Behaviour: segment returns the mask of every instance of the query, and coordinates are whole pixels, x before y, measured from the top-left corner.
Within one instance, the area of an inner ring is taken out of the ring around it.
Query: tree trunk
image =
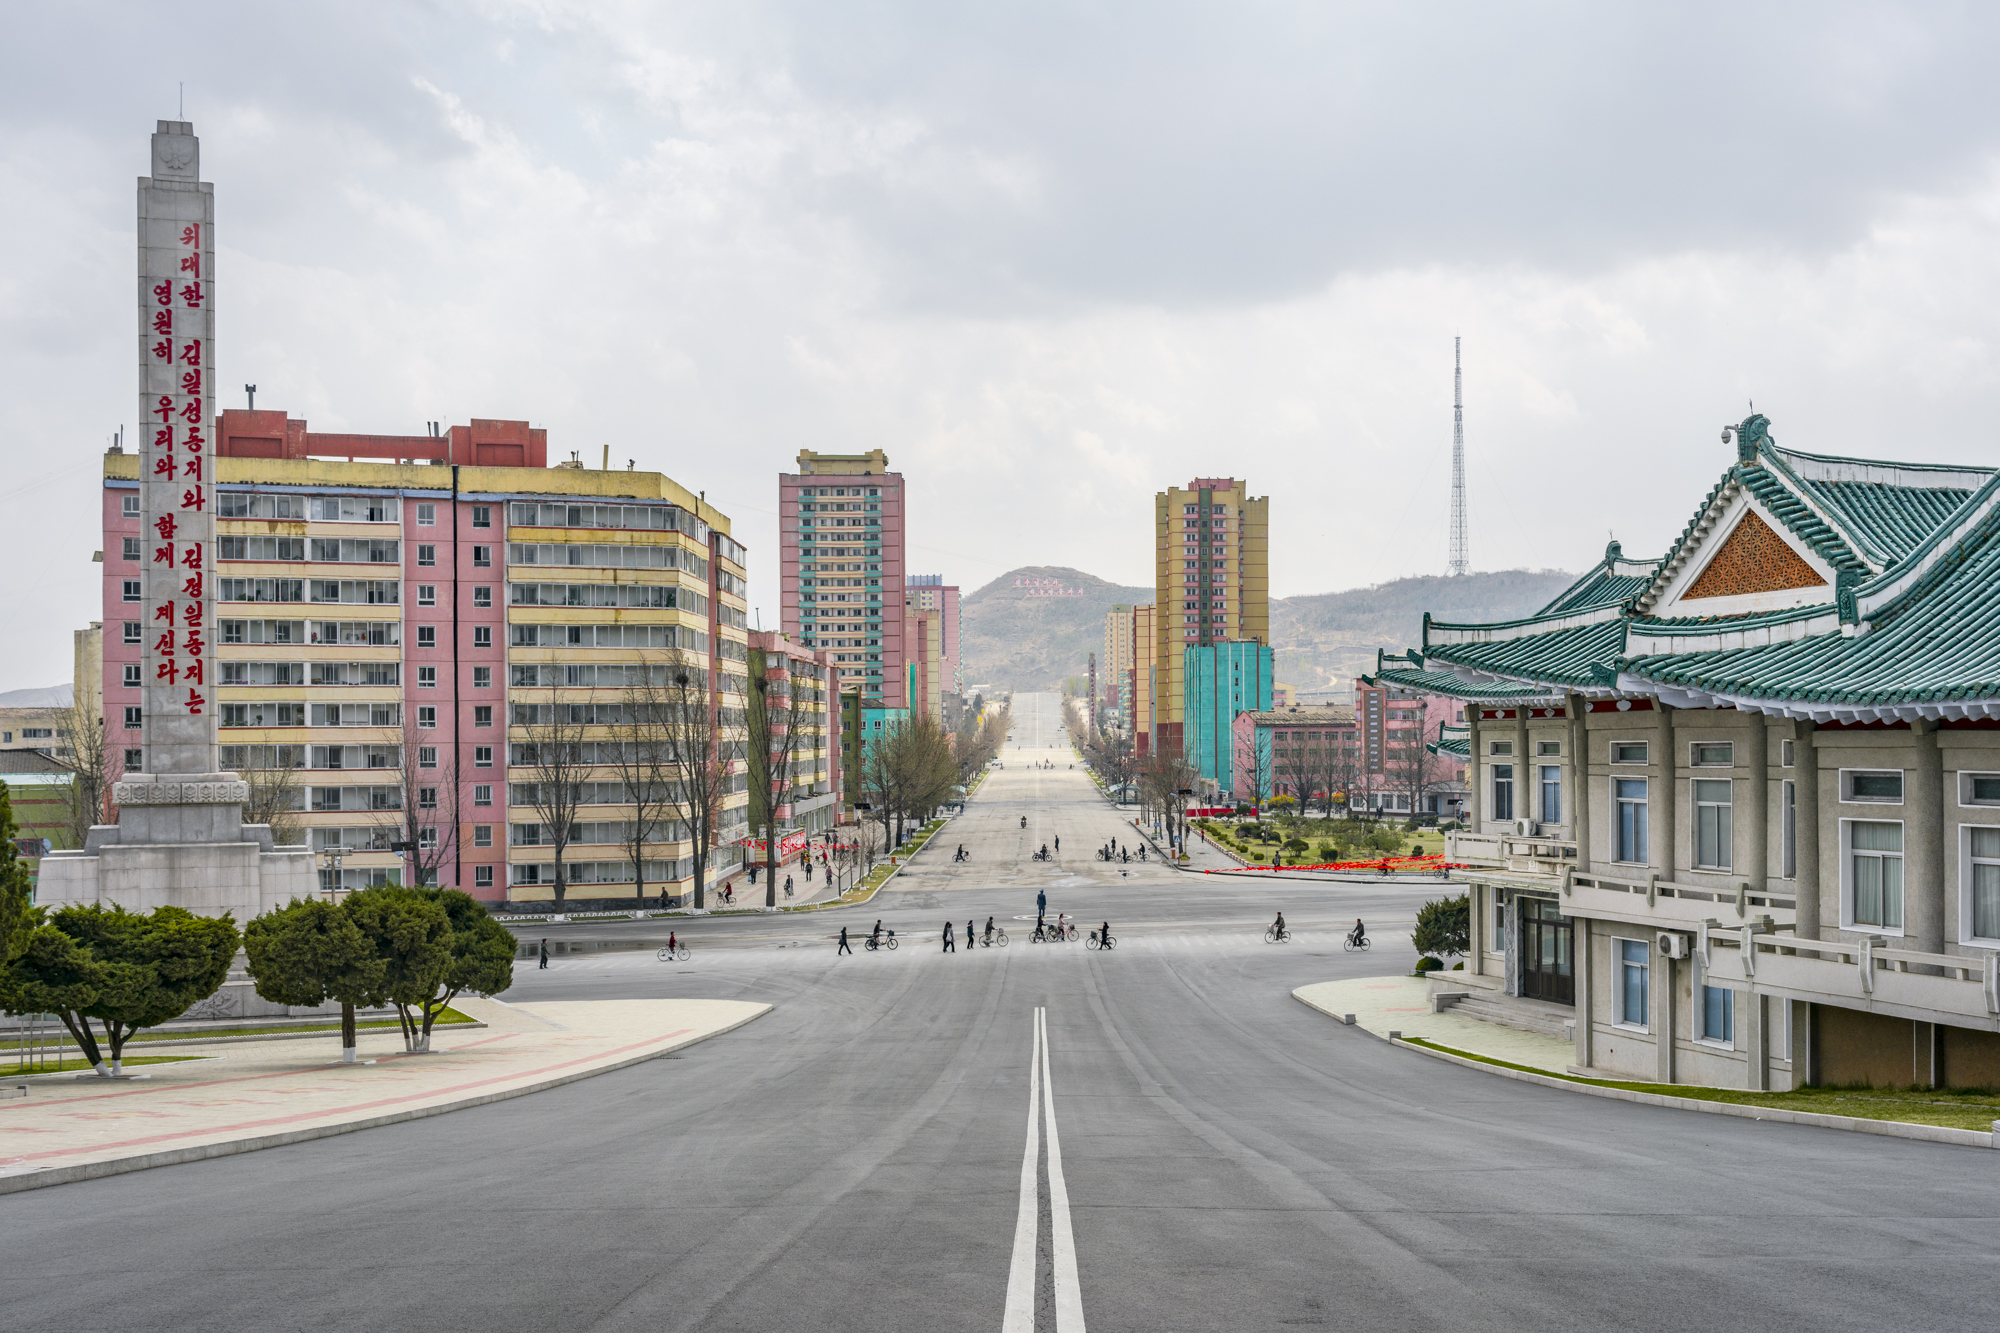
[[[767,884],[766,907],[776,906],[777,902],[775,875],[777,866],[775,836],[775,823],[771,813],[774,802],[767,800],[765,805],[767,810],[765,871]]]
[[[354,1004],[350,1001],[341,1001],[341,1023],[342,1063],[349,1064],[355,1063],[358,1043]]]

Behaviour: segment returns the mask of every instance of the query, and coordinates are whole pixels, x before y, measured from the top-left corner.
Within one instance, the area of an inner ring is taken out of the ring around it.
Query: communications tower
[[[1450,528],[1449,572],[1450,576],[1462,576],[1469,572],[1466,523],[1466,492],[1464,460],[1462,389],[1462,373],[1460,355],[1460,338],[1454,337],[1454,421]]]

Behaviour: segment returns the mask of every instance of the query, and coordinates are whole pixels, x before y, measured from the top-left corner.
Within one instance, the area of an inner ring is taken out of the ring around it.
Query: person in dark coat
[[[955,947],[953,929],[953,924],[948,920],[944,926],[942,941],[942,951],[946,953],[955,952]]]
[[[969,918],[965,931],[965,940],[968,951],[973,948],[975,939],[975,921]]]
[[[852,954],[848,939],[848,929],[844,926],[840,930],[839,944],[837,952],[837,956],[842,953]]]
[[[540,943],[538,970],[547,968],[549,955],[547,945],[547,939],[543,938]]]

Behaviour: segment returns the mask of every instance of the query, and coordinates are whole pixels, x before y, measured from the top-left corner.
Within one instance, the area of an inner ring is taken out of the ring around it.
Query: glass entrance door
[[[1520,994],[1525,997],[1563,1004],[1574,1004],[1573,925],[1562,916],[1558,903],[1548,899],[1516,897],[1520,934]]]

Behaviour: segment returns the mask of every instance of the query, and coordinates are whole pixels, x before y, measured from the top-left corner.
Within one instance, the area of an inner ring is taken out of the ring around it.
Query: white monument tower
[[[241,822],[248,784],[218,769],[213,617],[216,494],[214,397],[216,296],[213,187],[199,180],[199,145],[189,122],[162,120],[152,138],[151,175],[138,180],[137,241],[139,480],[143,534],[143,771],[129,773],[113,787],[119,824],[92,828],[82,851],[57,852],[43,860],[38,902],[101,901],[140,911],[170,903],[207,916],[233,911],[238,922],[317,889],[306,847],[275,848],[269,827]]]

